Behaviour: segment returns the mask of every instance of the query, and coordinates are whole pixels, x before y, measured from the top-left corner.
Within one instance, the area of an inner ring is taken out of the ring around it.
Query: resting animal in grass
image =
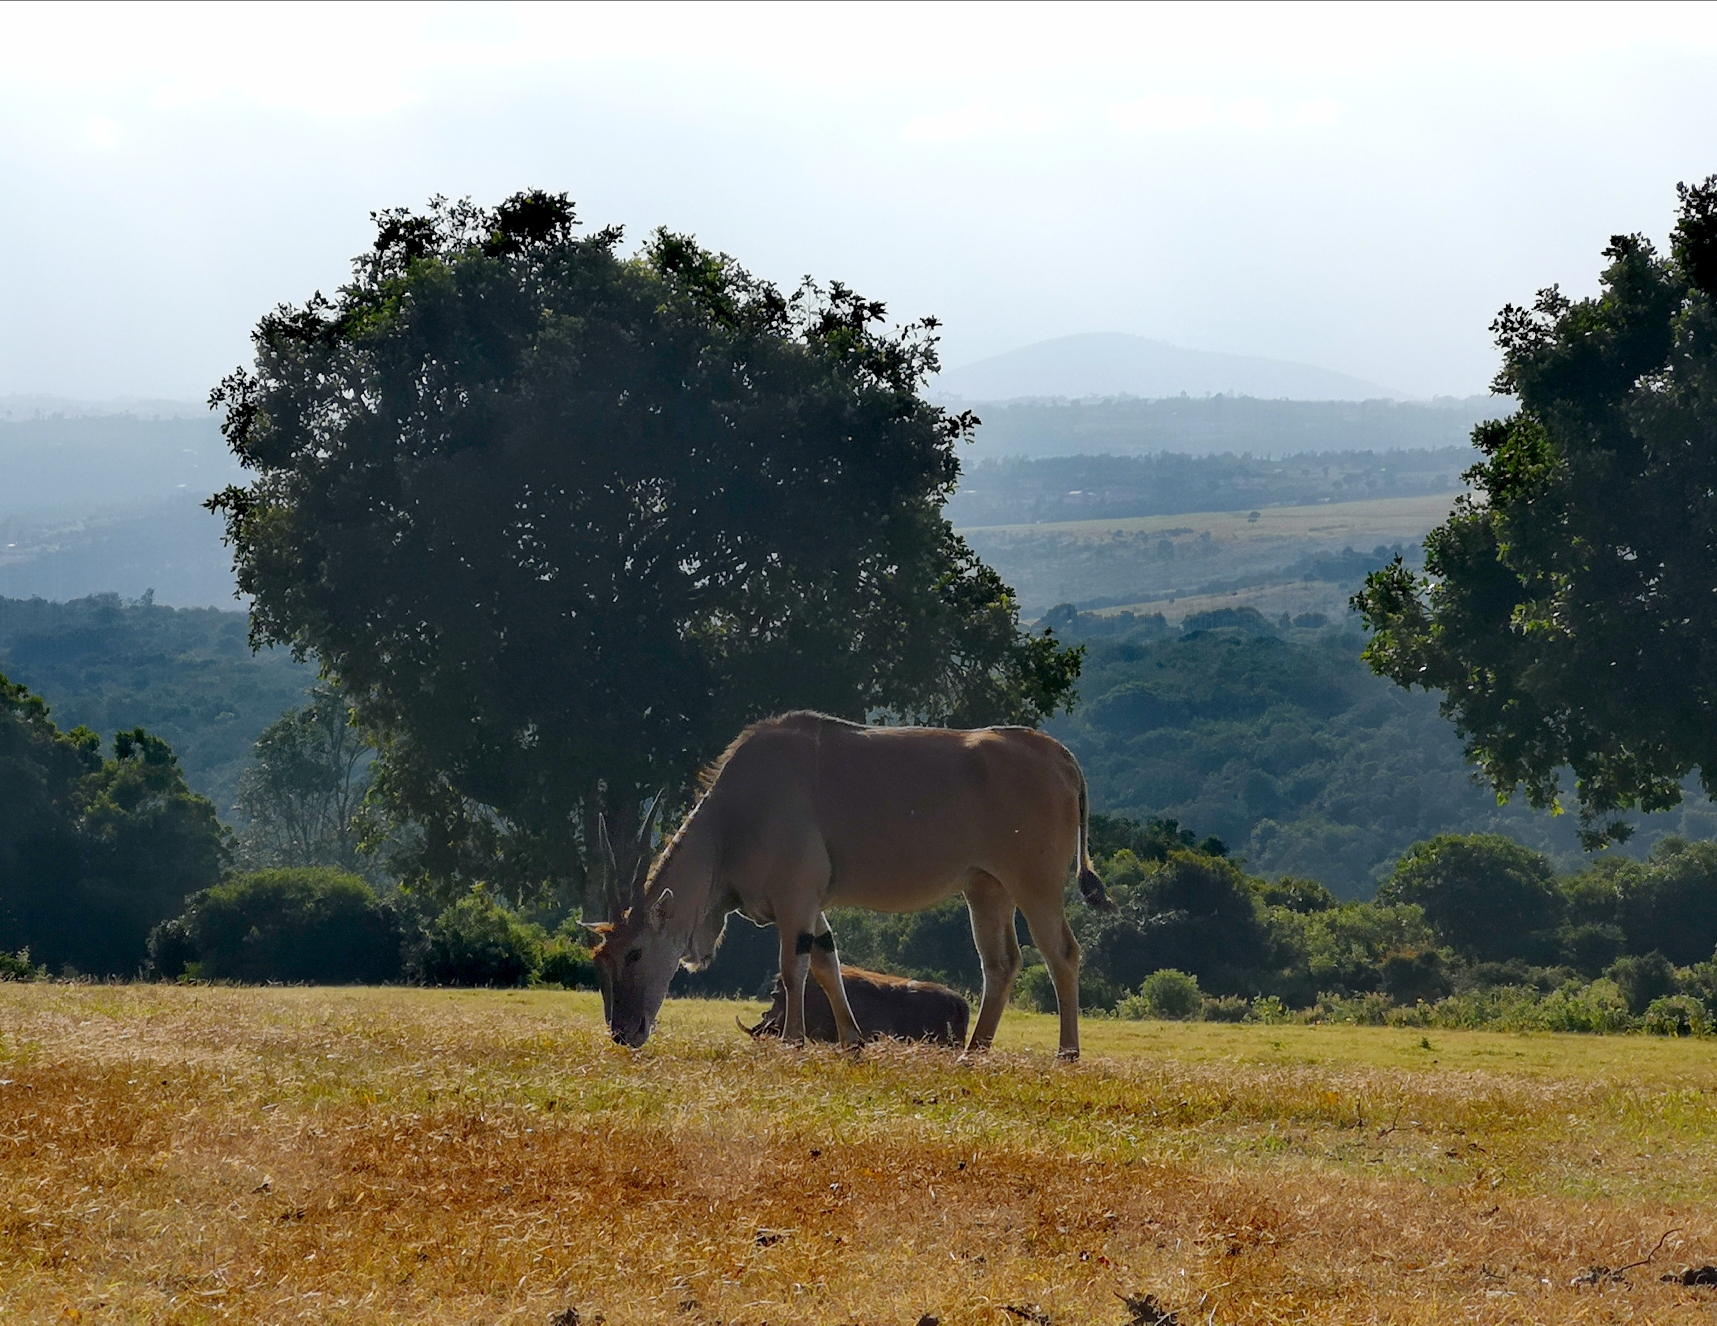
[[[840,905],[909,913],[964,893],[983,970],[983,996],[968,1050],[990,1045],[1021,962],[1013,915],[1022,911],[1058,992],[1061,1057],[1078,1057],[1078,946],[1063,914],[1063,892],[1071,863],[1086,901],[1099,908],[1113,907],[1088,856],[1088,800],[1084,776],[1071,753],[1045,734],[1018,726],[965,730],[864,726],[814,713],[793,713],[755,724],[738,736],[712,770],[705,790],[651,870],[644,890],[618,922],[606,928],[595,954],[608,1024],[615,1040],[636,1048],[648,1040],[676,968],[703,966],[713,957],[731,911],[778,926],[785,997],[784,1040],[801,1044],[805,1036],[805,981],[809,972],[828,998],[842,1045],[858,1045],[864,1039],[842,982],[836,944],[824,911]]]
[[[959,1047],[965,1040],[971,1010],[961,994],[935,982],[912,980],[842,964],[840,970],[843,987],[856,1022],[868,1039],[886,1037]],[[810,980],[805,987],[805,1034],[810,1041],[834,1042],[839,1039],[837,1023],[830,1003],[819,984]],[[778,974],[773,987],[771,1006],[757,1026],[740,1028],[754,1037],[782,1035],[786,1018],[785,982]]]

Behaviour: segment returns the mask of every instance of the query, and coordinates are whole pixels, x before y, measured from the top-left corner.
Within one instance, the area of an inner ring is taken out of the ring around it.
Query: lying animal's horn
[[[763,1025],[762,1021],[755,1027],[747,1027],[739,1017],[735,1015],[736,1026],[743,1032],[755,1039],[760,1033]]]

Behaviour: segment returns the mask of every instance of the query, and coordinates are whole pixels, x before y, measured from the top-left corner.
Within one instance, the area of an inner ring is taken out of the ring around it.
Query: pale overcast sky
[[[570,192],[587,224],[622,223],[635,241],[657,223],[692,232],[768,278],[842,278],[902,316],[941,316],[950,366],[1075,331],[1125,331],[1197,348],[1302,360],[1421,395],[1479,392],[1495,366],[1487,325],[1499,306],[1552,282],[1588,292],[1612,231],[1667,232],[1677,181],[1717,172],[1717,8],[1694,5],[1099,6],[959,4],[955,6],[10,5],[0,13],[0,393],[195,398],[248,353],[247,330],[268,307],[337,286],[369,236],[368,211],[444,193],[490,202],[526,185]]]

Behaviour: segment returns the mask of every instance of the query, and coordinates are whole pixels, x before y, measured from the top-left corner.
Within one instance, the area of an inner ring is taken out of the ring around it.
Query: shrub
[[[1558,936],[1560,955],[1564,962],[1588,977],[1597,976],[1625,950],[1626,938],[1620,927],[1612,924],[1585,923],[1563,927]]]
[[[247,982],[374,983],[400,979],[403,931],[398,915],[379,900],[373,889],[360,878],[332,868],[296,868],[258,871],[233,878],[193,896],[185,914],[154,929],[148,947],[157,973],[170,978],[185,974]]]
[[[1615,983],[1633,1016],[1641,1016],[1653,1002],[1676,992],[1677,984],[1674,968],[1662,953],[1656,951],[1643,955],[1630,955],[1617,959],[1604,973]]]
[[[1452,989],[1439,952],[1435,949],[1398,951],[1387,956],[1381,965],[1381,978],[1384,991],[1399,1004],[1432,1003],[1448,995]]]
[[[1203,996],[1196,977],[1172,968],[1164,968],[1152,973],[1139,985],[1138,996],[1149,1016],[1172,1020],[1186,1020],[1196,1017],[1203,1009]]]
[[[1291,1021],[1293,1014],[1278,996],[1270,995],[1253,1000],[1245,1021],[1268,1025],[1278,1025]]]
[[[543,984],[557,984],[567,989],[591,990],[600,988],[598,975],[590,950],[582,944],[564,935],[557,935],[542,946],[540,960],[536,970],[536,979]]]
[[[30,949],[26,947],[15,953],[0,952],[0,981],[28,981],[40,979],[46,975],[45,970],[37,967],[30,961]]]
[[[1238,1023],[1248,1020],[1252,1008],[1248,1000],[1237,996],[1226,996],[1219,998],[1207,997],[1203,999],[1201,1017],[1207,1021]]]
[[[1081,1010],[1085,1012],[1106,1012],[1111,1011],[1126,992],[1102,971],[1092,968],[1081,970],[1079,980],[1079,999]],[[1055,1008],[1051,1002],[1051,1012]],[[1053,985],[1051,997],[1053,1002]]]
[[[416,964],[418,977],[429,984],[456,986],[517,986],[525,984],[540,960],[541,935],[494,901],[479,884],[464,898],[446,909],[431,923]]]
[[[1692,995],[1671,995],[1654,999],[1646,1009],[1642,1019],[1642,1030],[1653,1035],[1683,1037],[1711,1034],[1711,1023],[1706,1007],[1702,1001]]]
[[[1041,1013],[1054,1013],[1057,1009],[1057,997],[1052,978],[1044,964],[1034,964],[1023,969],[1016,979],[1011,998],[1013,1002],[1028,1010]]]
[[[189,976],[194,977],[201,974],[198,948],[187,917],[181,916],[161,923],[152,930],[147,940],[148,966],[151,974],[171,980]]]
[[[1385,995],[1378,993],[1368,993],[1355,996],[1332,994],[1321,994],[1317,1003],[1307,1016],[1309,1021],[1377,1026],[1385,1025],[1392,1007],[1391,1000]]]

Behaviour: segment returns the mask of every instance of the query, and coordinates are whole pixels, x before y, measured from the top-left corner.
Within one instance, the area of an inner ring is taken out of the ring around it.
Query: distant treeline
[[[1231,396],[980,403],[970,407],[982,420],[974,451],[981,458],[1180,452],[1201,455],[1228,452],[1282,456],[1290,453],[1438,448],[1465,445],[1474,424],[1510,413],[1510,401],[1486,395],[1461,399],[1441,397],[1434,403],[1263,400]]]
[[[1016,458],[981,460],[970,466],[946,512],[957,527],[968,527],[1220,511],[1435,494],[1458,490],[1461,473],[1479,458],[1465,441],[1457,445],[1390,451],[1316,451],[1272,459],[1250,454],[1068,455],[1042,459]]]
[[[230,812],[239,776],[260,733],[288,707],[300,704],[316,673],[312,665],[294,661],[286,650],[250,651],[245,614],[211,609],[176,609],[105,594],[66,602],[0,597],[0,672],[45,698],[61,731],[85,725],[107,740],[116,732],[142,726],[169,742],[191,790],[213,799],[222,815]]]

